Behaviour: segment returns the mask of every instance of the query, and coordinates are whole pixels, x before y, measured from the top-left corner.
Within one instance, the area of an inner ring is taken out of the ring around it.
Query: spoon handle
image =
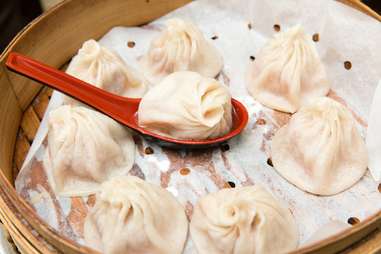
[[[130,125],[130,121],[128,121],[136,112],[140,99],[125,98],[108,92],[96,87],[56,69],[30,58],[17,53],[11,52],[8,57],[6,64],[7,67],[25,76],[33,79],[71,96],[91,106],[128,126]]]

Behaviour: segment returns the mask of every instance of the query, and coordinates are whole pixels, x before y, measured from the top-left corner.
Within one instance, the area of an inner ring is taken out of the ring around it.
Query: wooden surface
[[[78,253],[85,250],[74,245],[68,247],[63,239],[58,239],[50,229],[40,223],[39,219],[29,214],[31,211],[29,206],[18,199],[14,190],[9,184],[17,174],[29,149],[50,98],[51,90],[46,88],[42,89],[39,85],[34,85],[27,79],[8,73],[4,75],[3,65],[0,65],[0,87],[2,94],[0,101],[0,132],[2,136],[0,143],[0,168],[10,182],[5,183],[0,175],[4,190],[0,189],[0,218],[4,223],[6,227],[23,253],[51,253],[52,249],[44,243],[31,231],[31,226],[23,223],[16,211],[21,210],[34,227],[38,228],[49,241],[53,241],[58,247],[68,253]],[[82,42],[90,37],[97,38],[103,34],[107,29],[118,24],[127,25],[137,25],[148,21],[163,14],[176,6],[170,0],[154,1],[150,2],[160,2],[155,8],[148,10],[144,8],[150,1],[135,1],[131,0],[115,1],[119,6],[113,6],[108,9],[100,6],[90,11],[86,6],[93,4],[93,0],[74,1],[66,1],[64,8],[59,6],[52,9],[45,18],[39,18],[24,29],[27,33],[22,33],[17,36],[8,50],[16,50],[41,60],[53,66],[62,66],[77,50]],[[375,224],[380,222],[380,215],[369,223],[374,225],[367,230],[355,225],[352,231],[361,235],[367,234],[370,229],[371,234],[346,249],[341,253],[376,253],[381,251],[381,228],[375,229]],[[340,241],[338,245],[331,245],[327,252],[324,248],[319,250],[315,247],[307,248],[304,253],[333,253],[336,248],[340,248],[352,240],[352,236]],[[340,0],[380,20],[380,16],[365,6],[361,5],[358,0]],[[68,14],[89,17],[80,21],[82,30],[78,30],[79,25],[75,22],[71,24],[61,24],[59,20],[63,20]],[[144,10],[122,18],[113,15],[114,8],[140,9]],[[189,1],[187,0],[177,0],[175,4],[180,5]],[[105,18],[97,21],[96,18],[101,12]],[[35,43],[43,41],[43,44],[36,47]],[[68,41],[74,41],[69,45],[64,43]],[[13,151],[15,152],[12,165],[12,159]],[[6,54],[0,60],[4,61]],[[52,38],[47,41],[46,36]]]
[[[15,178],[17,175],[28,152],[43,116],[46,109],[48,105],[50,97],[52,93],[52,88],[44,87],[41,91],[36,97],[33,102],[26,110],[23,115],[20,128],[17,137],[16,145],[15,150],[13,170],[13,177]]]
[[[10,82],[4,72],[4,67],[0,65],[0,89],[1,93],[0,104],[0,133],[2,134],[0,140],[0,168],[5,169],[3,172],[8,180],[12,181],[13,177],[11,167],[12,169],[12,163],[15,140],[16,140],[16,134],[19,127],[19,123],[21,118],[22,112],[17,101],[15,94],[11,88]]]
[[[376,253],[380,253],[381,251],[381,229],[379,228],[367,236],[362,240],[352,245],[352,246],[341,252],[343,254],[355,254]]]
[[[359,0],[337,0],[352,7],[378,20],[379,21],[381,21],[381,16],[374,11],[366,5],[364,4]],[[379,1],[381,0],[377,0]]]

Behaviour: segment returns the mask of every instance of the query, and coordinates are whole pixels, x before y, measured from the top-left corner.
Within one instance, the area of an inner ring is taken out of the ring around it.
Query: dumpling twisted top
[[[143,254],[147,253],[154,254],[181,254],[187,237],[188,225],[188,221],[185,214],[184,209],[171,193],[166,190],[154,185],[148,183],[134,176],[123,176],[111,180],[103,184],[101,188],[101,192],[97,195],[97,200],[94,208],[90,211],[85,220],[84,233],[86,243],[90,246],[101,251],[106,254],[117,254],[128,253]]]
[[[158,134],[184,140],[189,139],[196,139],[198,140],[219,137],[229,132],[232,126],[232,114],[231,97],[228,88],[211,78],[205,78],[194,72],[184,71],[174,73],[165,78],[162,82],[155,86],[143,97],[138,110],[139,125]]]
[[[266,106],[281,111],[293,113],[299,109],[299,108],[317,97],[325,96],[328,92],[330,87],[325,70],[311,39],[304,32],[302,26],[296,26],[286,31],[278,34],[265,45],[259,52],[254,62],[249,65],[247,76],[247,88],[250,94],[257,100]]]
[[[85,107],[77,106],[64,105],[50,112],[48,126],[48,142],[46,154],[44,162],[49,178],[55,192],[61,195],[72,196],[87,195],[97,191],[101,183],[115,176],[125,175],[131,168],[134,162],[135,149],[135,145],[131,135],[125,128],[110,118],[100,113]]]
[[[112,93],[127,97],[138,98],[142,97],[148,89],[148,82],[131,67],[129,66],[115,53],[102,46],[94,40],[89,40],[83,43],[81,50],[79,49],[78,53],[71,61],[66,72],[75,77]]]
[[[353,118],[349,110],[339,103],[326,97],[322,97],[301,108],[291,119],[289,123],[278,130],[273,138],[272,142],[271,151],[272,161],[276,170],[289,181],[304,190],[315,194],[326,195],[331,195],[342,191],[351,186],[361,178],[367,169],[367,154],[365,143],[357,129]]]
[[[239,187],[232,189],[224,189],[201,198],[195,207],[190,225],[191,236],[197,249],[199,254],[270,254],[285,253],[292,250],[297,247],[298,239],[298,235],[296,225],[294,219],[289,210],[281,206],[275,199],[275,198],[260,186],[249,186],[247,187]]]
[[[221,71],[223,64],[223,60],[217,49],[206,40],[199,29],[193,24],[180,19],[171,19],[167,21],[165,30],[163,30],[159,36],[152,41],[149,50],[141,59],[141,65],[145,72],[146,76],[152,83],[156,84],[162,80],[167,75],[177,71],[185,71],[187,70],[197,72],[206,77],[214,77]]]

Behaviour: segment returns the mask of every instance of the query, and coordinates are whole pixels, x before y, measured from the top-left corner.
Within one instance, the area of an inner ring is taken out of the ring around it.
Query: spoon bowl
[[[38,61],[17,53],[11,52],[7,59],[6,65],[9,69],[29,78],[60,91],[96,109],[141,134],[147,139],[156,141],[159,145],[174,148],[204,148],[218,145],[227,141],[240,133],[244,128],[248,121],[248,113],[243,104],[232,98],[233,112],[232,110],[233,124],[231,131],[225,135],[217,138],[202,140],[181,140],[163,136],[147,130],[138,125],[138,120],[137,113],[141,99],[129,98],[116,95],[94,86],[87,83],[61,71],[46,65]]]

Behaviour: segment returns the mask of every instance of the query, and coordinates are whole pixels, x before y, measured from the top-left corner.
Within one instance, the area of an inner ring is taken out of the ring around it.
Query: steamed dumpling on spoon
[[[147,53],[142,58],[140,62],[141,66],[150,82],[156,84],[162,80],[165,76],[177,71],[192,71],[197,72],[206,77],[215,78],[223,67],[223,60],[221,55],[213,45],[205,39],[201,31],[195,25],[190,22],[175,18],[168,20],[166,24],[166,28],[152,41]]]
[[[210,78],[206,78],[197,73],[188,71],[176,72],[168,76],[161,82],[152,88],[141,100],[138,111],[138,122],[140,126],[148,130],[163,136],[184,140],[201,140],[221,137],[230,131],[232,127],[232,111],[231,96],[227,87],[221,84],[217,80]]]
[[[175,73],[168,78],[159,89],[153,89],[147,99],[143,99],[143,106],[138,108],[142,100],[117,96],[97,88],[40,62],[17,53],[10,53],[6,64],[10,69],[19,71],[23,75],[37,80],[74,97],[84,102],[125,125],[148,137],[163,141],[163,145],[197,147],[213,146],[237,136],[245,127],[248,121],[248,113],[244,105],[231,97],[227,88],[214,79],[205,78],[194,72],[183,72]],[[171,138],[171,134],[181,138]],[[146,129],[142,124],[153,130]],[[157,133],[164,133],[165,137]],[[142,114],[145,110],[148,114]],[[231,124],[234,118],[234,125]],[[42,72],[46,74],[40,76]]]
[[[358,181],[365,173],[367,169],[367,152],[365,143],[355,125],[355,122],[349,110],[339,103],[326,97],[322,97],[301,108],[297,113],[293,115],[289,123],[278,130],[272,140],[271,151],[272,161],[275,169],[286,179],[301,189],[311,193],[322,195],[331,195],[336,194],[350,187]]]
[[[306,104],[315,98],[325,96],[328,92],[330,87],[324,67],[319,57],[316,49],[310,37],[306,35],[302,27],[298,25],[286,31],[276,35],[271,39],[267,43],[259,52],[254,62],[250,63],[247,73],[247,89],[252,96],[261,103],[270,108],[286,112],[293,113],[297,111],[300,107]]]

